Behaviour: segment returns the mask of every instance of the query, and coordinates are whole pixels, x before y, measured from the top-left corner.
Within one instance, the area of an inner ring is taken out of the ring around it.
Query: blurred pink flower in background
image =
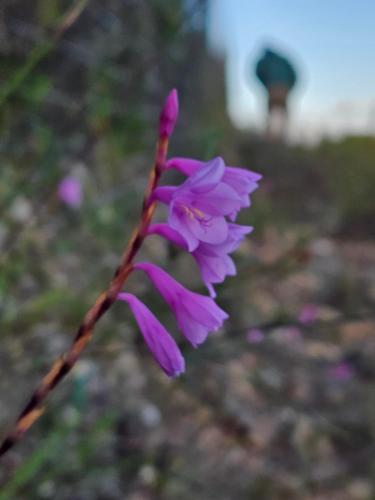
[[[298,321],[302,324],[307,325],[312,323],[317,320],[318,312],[318,307],[314,304],[310,303],[306,303],[302,308],[299,313],[298,317]]]
[[[291,325],[289,326],[285,326],[277,328],[272,332],[271,336],[274,341],[281,343],[297,343],[303,339],[301,331],[298,327]]]
[[[340,381],[346,381],[352,378],[354,374],[354,372],[353,368],[350,363],[349,363],[345,361],[342,361],[329,368],[328,373],[329,377],[332,379]]]
[[[81,183],[79,179],[73,176],[68,176],[61,180],[58,186],[58,196],[61,201],[68,206],[72,208],[77,208],[81,205],[82,201],[82,188]]]
[[[248,330],[246,334],[246,340],[250,343],[256,344],[264,341],[265,337],[263,333],[260,329],[254,328],[252,328]]]

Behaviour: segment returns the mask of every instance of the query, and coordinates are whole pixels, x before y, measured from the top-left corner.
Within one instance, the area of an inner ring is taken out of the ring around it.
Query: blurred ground
[[[246,166],[265,175],[252,207],[240,221],[256,228],[235,257],[239,274],[219,288],[219,304],[231,314],[224,330],[196,351],[182,343],[188,372],[178,380],[168,381],[153,363],[126,308],[119,303],[101,322],[90,346],[74,371],[49,399],[46,413],[14,451],[5,456],[0,471],[0,499],[41,499],[76,500],[147,499],[368,500],[375,499],[375,313],[374,168],[375,138],[354,137],[309,148],[267,144],[262,139],[232,129],[225,116],[223,66],[205,52],[202,25],[205,2],[162,2],[109,1],[106,8],[94,0],[61,39],[41,56],[56,18],[70,2],[4,2],[0,8],[1,39],[0,116],[1,137],[0,202],[0,431],[4,433],[53,359],[66,349],[86,309],[110,278],[138,214],[153,150],[158,107],[170,87],[179,87],[182,115],[172,145],[172,154],[207,158],[220,153],[229,164]],[[189,256],[177,254],[155,237],[149,241],[143,255],[164,266],[193,290],[204,291],[196,276],[192,276]],[[64,206],[56,196],[58,183],[67,175],[74,175],[82,182],[84,198],[79,210]],[[128,286],[146,301],[173,333],[176,329],[170,314],[144,281],[131,280]]]

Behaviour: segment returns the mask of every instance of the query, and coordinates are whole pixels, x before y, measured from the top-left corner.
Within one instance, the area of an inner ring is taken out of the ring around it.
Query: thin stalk
[[[54,32],[50,40],[45,41],[36,46],[32,51],[26,62],[4,86],[0,88],[0,106],[2,106],[19,88],[38,64],[42,60],[48,55],[58,42],[64,33],[74,24],[85,8],[89,0],[80,0],[66,11]]]
[[[133,260],[141,247],[147,234],[147,229],[150,223],[156,207],[156,202],[152,200],[152,195],[158,183],[167,154],[169,140],[165,137],[161,137],[157,144],[154,164],[150,173],[149,179],[145,194],[140,221],[123,253],[118,267],[106,290],[101,293],[93,305],[87,312],[68,351],[56,360],[33,394],[16,421],[14,427],[0,445],[0,456],[2,456],[20,440],[25,433],[44,412],[44,401],[48,395],[65,376],[71,371],[85,347],[91,339],[95,327],[99,320],[110,308],[116,300],[117,296],[133,269]]]

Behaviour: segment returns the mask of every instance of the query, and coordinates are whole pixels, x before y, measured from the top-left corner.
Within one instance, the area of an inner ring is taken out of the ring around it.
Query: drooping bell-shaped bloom
[[[222,283],[226,276],[232,276],[236,275],[236,268],[232,259],[226,253],[215,253],[214,245],[212,245],[201,243],[193,253],[193,255],[200,269],[202,279],[208,290],[211,297],[216,298],[216,293],[212,283]]]
[[[245,226],[229,223],[228,226],[228,235],[226,239],[223,243],[216,245],[201,243],[197,249],[193,254],[200,268],[202,278],[212,297],[216,297],[216,293],[212,285],[216,283],[222,283],[226,276],[233,276],[237,273],[235,265],[229,254],[236,250],[245,236],[251,232],[253,228],[250,226]]]
[[[60,200],[68,206],[72,208],[77,208],[81,205],[82,201],[82,188],[81,183],[77,177],[71,176],[67,176],[59,183],[58,188],[58,196]]]
[[[258,187],[258,182],[262,177],[261,175],[247,169],[236,167],[226,166],[222,177],[221,182],[231,187],[238,195],[241,201],[240,208],[242,208],[250,206],[250,199],[249,195],[255,191]],[[194,175],[199,170],[204,167],[205,162],[190,158],[176,157],[167,161],[166,165],[166,169],[173,168],[188,176]],[[231,220],[235,220],[238,210],[229,215]]]
[[[178,326],[182,333],[194,347],[204,342],[208,334],[219,329],[228,315],[220,308],[217,305],[212,298],[190,291],[184,287],[162,269],[155,265],[150,263],[137,263],[133,267],[144,271],[172,310],[175,314]]]
[[[172,377],[177,376],[185,371],[185,361],[176,343],[164,327],[149,309],[138,299],[134,295],[127,293],[119,293],[117,298],[128,303],[136,320],[140,330],[147,345],[153,356],[156,361],[167,375]]]
[[[237,213],[241,206],[241,199],[234,189],[221,181],[225,170],[225,166],[222,158],[215,158],[205,164],[178,187],[167,186],[156,188],[153,198],[169,205],[168,224],[184,238],[190,252],[196,249],[200,242],[215,244],[223,243],[228,235],[228,225],[225,216]]]
[[[232,259],[228,255],[238,247],[245,235],[252,231],[252,227],[228,223],[228,234],[226,239],[223,243],[216,245],[200,242],[197,248],[191,252],[199,267],[201,276],[211,296],[216,298],[216,293],[212,285],[215,283],[222,283],[226,276],[234,276],[236,273],[236,269]],[[185,241],[179,233],[166,224],[154,224],[149,227],[148,234],[158,234],[184,250],[187,250],[187,245]]]
[[[159,123],[159,136],[169,138],[173,132],[178,116],[179,107],[178,102],[178,97],[176,89],[173,89],[169,94],[166,99],[164,105],[160,114]]]

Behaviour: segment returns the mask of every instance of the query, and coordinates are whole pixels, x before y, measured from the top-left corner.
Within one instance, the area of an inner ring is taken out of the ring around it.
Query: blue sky
[[[375,1],[369,0],[210,0],[209,17],[209,41],[214,50],[225,53],[229,109],[231,117],[237,125],[259,127],[262,122],[262,90],[249,68],[251,61],[255,61],[264,45],[270,45],[290,56],[300,73],[300,84],[296,90],[293,101],[294,107],[291,123],[292,135],[298,139],[313,139],[321,135],[340,135],[344,133],[375,133]]]

